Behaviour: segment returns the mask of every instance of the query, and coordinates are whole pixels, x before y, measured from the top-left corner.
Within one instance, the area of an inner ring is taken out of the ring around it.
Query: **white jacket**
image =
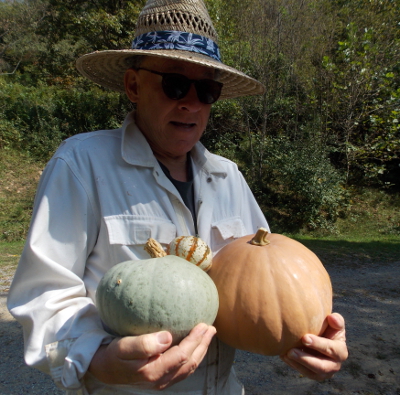
[[[176,236],[194,234],[193,218],[174,186],[163,173],[146,140],[134,123],[134,114],[130,113],[120,129],[87,133],[74,136],[63,142],[43,173],[37,192],[31,225],[26,244],[9,293],[8,308],[24,328],[25,358],[27,364],[50,374],[58,385],[72,394],[150,394],[154,392],[127,387],[107,387],[93,378],[87,371],[90,362],[99,345],[108,343],[113,339],[103,328],[95,306],[95,294],[97,285],[106,271],[117,263],[132,259],[149,259],[142,246],[151,237],[166,245]],[[234,163],[226,159],[209,153],[199,142],[191,152],[199,236],[210,246],[214,253],[234,238],[253,233],[261,226],[268,227],[265,219],[244,179]],[[235,350],[214,339],[204,360],[193,375],[163,392],[163,394],[242,394],[242,388],[231,369]]]

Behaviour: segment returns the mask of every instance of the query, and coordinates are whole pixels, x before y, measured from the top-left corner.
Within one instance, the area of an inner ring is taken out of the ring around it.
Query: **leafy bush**
[[[313,140],[291,141],[285,137],[269,137],[262,140],[258,139],[253,146],[258,151],[255,156],[262,159],[259,163],[254,162],[252,167],[248,166],[244,170],[251,187],[263,210],[274,232],[297,232],[303,230],[312,230],[316,229],[334,231],[335,221],[346,206],[346,192],[342,185],[343,178],[340,174],[330,163],[325,149],[317,144]],[[261,158],[260,154],[261,150],[263,154]]]
[[[34,158],[47,160],[63,140],[72,135],[99,129],[118,127],[123,119],[128,109],[128,103],[120,94],[93,87],[86,91],[75,89],[68,89],[51,86],[26,87],[19,84],[6,84],[1,82],[0,101],[4,104],[0,111],[0,147],[17,149],[28,153]]]

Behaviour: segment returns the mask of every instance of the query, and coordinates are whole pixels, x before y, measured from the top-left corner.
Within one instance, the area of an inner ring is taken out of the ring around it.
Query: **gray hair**
[[[128,68],[134,69],[138,69],[142,64],[146,57],[146,55],[137,55],[127,59],[126,63],[128,64]]]

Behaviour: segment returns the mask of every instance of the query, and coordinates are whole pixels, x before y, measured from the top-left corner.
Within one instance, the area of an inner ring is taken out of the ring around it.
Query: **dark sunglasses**
[[[199,101],[205,104],[211,104],[217,101],[220,96],[223,84],[217,81],[209,79],[192,80],[181,74],[175,73],[164,73],[151,70],[144,68],[137,68],[137,70],[144,70],[154,74],[162,76],[162,87],[164,92],[167,97],[173,100],[179,100],[183,98],[188,94],[191,84],[194,83]]]

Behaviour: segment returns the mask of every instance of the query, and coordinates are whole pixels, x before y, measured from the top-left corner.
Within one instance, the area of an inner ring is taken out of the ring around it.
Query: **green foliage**
[[[282,133],[295,140],[301,139],[304,128],[309,126],[320,131],[319,138],[321,143],[329,146],[334,165],[345,171],[347,184],[357,183],[398,188],[400,175],[398,113],[400,106],[399,93],[399,32],[398,25],[400,5],[398,1],[387,2],[366,0],[336,1],[285,1],[273,0],[265,2],[259,0],[235,1],[223,5],[216,0],[213,4],[225,18],[218,18],[218,24],[223,28],[222,45],[227,47],[228,63],[256,77],[266,84],[266,92],[263,105],[257,98],[247,100],[243,125],[252,124],[252,133],[259,129],[262,134],[278,136]]]
[[[312,139],[294,142],[285,137],[267,137],[261,141],[255,134],[253,145],[253,156],[255,160],[252,165],[248,163],[242,167],[252,188],[274,231],[279,232],[296,232],[303,230],[323,229],[327,231],[334,231],[337,218],[346,207],[346,192],[342,185],[343,178],[332,166],[327,156],[326,149],[318,145]],[[244,159],[249,155],[243,155]]]
[[[63,140],[72,135],[99,129],[115,128],[119,126],[128,108],[128,103],[118,93],[108,92],[96,87],[86,91],[79,89],[62,89],[52,86],[28,87],[18,84],[7,84],[1,81],[0,101],[4,104],[0,111],[0,148],[12,148],[29,153],[34,158],[47,160]]]
[[[46,51],[46,47],[41,36],[37,34],[37,29],[43,18],[46,12],[47,3],[41,0],[21,1],[11,1],[9,0],[0,2],[0,74],[4,73],[11,76],[15,74],[24,64],[28,65],[37,62],[37,56],[40,51]]]
[[[203,142],[211,151],[236,161],[246,176],[274,229],[331,229],[346,200],[346,189],[353,185],[383,186],[389,191],[400,190],[400,31],[397,24],[400,19],[400,1],[362,0],[245,0],[205,0],[219,35],[219,44],[224,62],[262,81],[267,88],[263,96],[219,102],[214,105]],[[97,129],[118,127],[130,106],[120,94],[103,90],[78,74],[74,65],[78,56],[96,50],[128,48],[134,34],[137,17],[146,0],[116,1],[6,0],[0,2],[0,149],[10,151],[16,149],[40,160],[47,160],[62,140],[74,134]]]
[[[207,128],[202,138],[202,143],[212,152],[219,155],[224,156],[232,160],[236,160],[236,150],[243,139],[243,121],[244,115],[238,102],[233,100],[221,101],[214,104],[211,111],[211,114]]]
[[[10,79],[30,86],[43,82],[49,85],[67,85],[86,84],[75,68],[75,61],[80,55],[97,50],[129,48],[134,33],[136,19],[145,2],[144,0],[132,1],[103,1],[89,2],[80,0],[67,2],[56,0],[25,0],[0,2],[0,72],[11,72]]]
[[[4,149],[0,148],[0,185],[3,185],[0,189],[0,240],[11,241],[17,241],[24,240],[28,230],[32,209],[33,201],[38,180],[44,164],[33,160],[26,155],[11,149]]]
[[[343,217],[339,219],[337,224],[339,233],[355,239],[369,237],[376,240],[380,237],[388,239],[392,236],[394,240],[400,236],[400,196],[396,193],[388,193],[384,190],[378,190],[370,188],[355,188],[350,191],[349,205],[347,208]]]
[[[398,63],[399,59],[400,37],[396,21],[387,21],[385,35],[389,34],[389,39],[382,39],[382,28],[370,20],[371,26],[362,28],[354,22],[349,23],[342,31],[342,39],[338,43],[338,48],[332,56],[323,56],[323,66],[326,71],[325,77],[331,81],[331,89],[329,95],[325,97],[325,110],[329,111],[330,122],[327,129],[331,132],[328,142],[334,146],[338,162],[343,164],[347,171],[347,178],[351,181],[362,178],[367,183],[376,183],[385,179],[380,176],[388,172],[387,164],[395,162],[399,163],[400,147],[400,128],[398,124],[398,117],[400,109],[400,83]]]

